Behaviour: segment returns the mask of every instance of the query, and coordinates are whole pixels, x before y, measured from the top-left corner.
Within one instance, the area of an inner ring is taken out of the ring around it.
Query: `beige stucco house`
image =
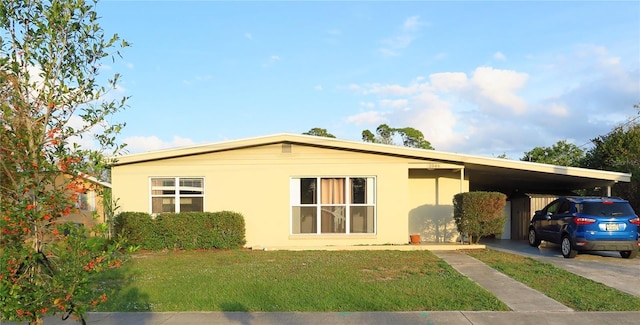
[[[136,154],[119,157],[112,170],[113,197],[118,199],[121,211],[135,211],[153,213],[188,211],[212,211],[231,210],[245,215],[247,247],[302,247],[340,245],[407,244],[410,234],[419,234],[424,242],[453,242],[460,239],[452,219],[452,197],[459,192],[479,190],[499,191],[509,195],[516,193],[554,193],[585,188],[602,187],[606,193],[615,182],[629,182],[630,174],[564,167],[403,147],[293,134],[279,134],[268,136]],[[506,218],[510,218],[511,211],[506,211]]]
[[[74,210],[68,215],[61,217],[60,222],[70,222],[84,225],[90,228],[98,224],[107,222],[104,211],[103,200],[103,193],[107,190],[111,190],[111,184],[89,176],[77,177],[75,181],[79,182],[79,188],[82,189],[77,195],[76,206]],[[65,179],[58,179],[57,182],[64,184],[69,181],[70,176],[64,175]]]

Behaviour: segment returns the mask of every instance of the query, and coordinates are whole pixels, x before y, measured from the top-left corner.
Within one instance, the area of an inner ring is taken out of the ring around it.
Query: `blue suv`
[[[579,251],[619,251],[622,258],[634,258],[638,255],[639,245],[639,233],[640,219],[633,210],[628,201],[614,197],[590,197],[568,196],[559,198],[548,204],[544,209],[536,211],[530,222],[528,237],[529,244],[534,247],[538,247],[543,240],[559,244],[564,258],[574,258]]]

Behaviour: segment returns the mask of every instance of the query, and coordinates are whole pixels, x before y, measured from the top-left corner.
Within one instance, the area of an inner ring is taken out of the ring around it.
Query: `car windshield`
[[[576,205],[577,211],[579,213],[592,215],[597,216],[626,216],[635,215],[634,211],[628,203],[624,202],[587,202]]]

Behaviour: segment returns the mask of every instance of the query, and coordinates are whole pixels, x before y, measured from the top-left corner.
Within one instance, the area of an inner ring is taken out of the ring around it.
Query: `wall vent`
[[[292,145],[288,143],[284,143],[283,145],[282,143],[282,153],[291,153],[292,151]]]

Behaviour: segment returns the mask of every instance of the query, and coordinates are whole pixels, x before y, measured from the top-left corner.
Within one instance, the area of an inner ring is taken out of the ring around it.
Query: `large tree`
[[[582,163],[582,167],[597,169],[615,171],[619,172],[632,173],[632,178],[630,183],[618,183],[613,186],[613,194],[629,200],[636,212],[640,212],[640,124],[638,120],[640,117],[640,105],[634,105],[638,110],[638,116],[621,125],[616,126],[612,131],[605,135],[600,136],[592,140],[594,147],[587,152]]]
[[[376,129],[377,136],[369,130],[362,131],[362,140],[366,142],[389,144],[395,144],[394,137],[399,136],[401,137],[403,145],[407,147],[426,149],[434,149],[429,141],[425,140],[422,132],[411,127],[399,128],[392,128],[385,124],[381,124]]]
[[[73,0],[2,0],[0,7],[0,287],[0,319],[41,323],[44,315],[59,313],[74,314],[81,319],[84,312],[107,297],[92,279],[97,272],[120,265],[119,245],[103,236],[104,226],[94,229],[90,237],[87,229],[62,224],[60,218],[73,212],[84,187],[87,171],[99,171],[104,165],[103,155],[112,155],[122,148],[114,139],[124,124],[108,124],[106,118],[124,108],[126,99],[106,93],[117,88],[118,75],[104,79],[99,76],[102,60],[117,57],[119,49],[128,45],[116,35],[107,38],[98,22],[95,1]],[[84,148],[78,144],[78,138],[95,137],[95,147]]]
[[[584,150],[574,144],[569,143],[564,139],[549,147],[536,147],[530,151],[523,153],[526,155],[520,160],[526,161],[549,164],[563,166],[579,166],[584,156]]]

